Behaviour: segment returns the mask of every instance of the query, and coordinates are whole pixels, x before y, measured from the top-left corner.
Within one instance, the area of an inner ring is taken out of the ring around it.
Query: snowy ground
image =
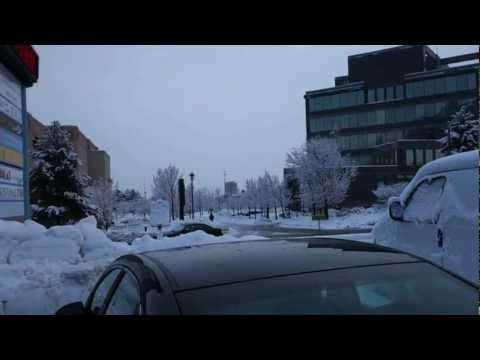
[[[276,230],[273,234],[281,233],[281,228],[310,229],[318,229],[318,223],[305,216],[293,217],[289,219],[270,220],[257,217],[257,219],[240,216],[231,216],[230,212],[224,211],[217,214],[213,223],[209,221],[207,213],[201,217],[197,214],[195,220],[186,219],[186,222],[203,222],[223,229],[226,235],[219,237],[211,236],[201,231],[191,233],[173,238],[161,238],[157,240],[145,234],[145,226],[148,232],[156,230],[149,227],[149,221],[141,216],[128,215],[128,218],[123,218],[106,234],[97,228],[94,217],[87,218],[74,225],[52,227],[48,230],[43,226],[28,220],[24,223],[0,220],[0,314],[52,314],[60,307],[67,303],[80,300],[84,301],[94,283],[109,264],[118,257],[126,254],[196,244],[247,240],[266,239],[256,235],[241,236],[232,225],[275,225]],[[321,229],[371,228],[386,209],[381,207],[374,207],[366,209],[357,208],[346,211],[331,210],[330,220],[322,220],[320,224]],[[333,237],[371,242],[371,234],[340,234]],[[179,222],[175,221],[163,230],[171,230],[178,226]]]
[[[275,220],[273,215],[271,220],[262,218],[257,215],[257,219],[253,219],[253,215],[250,220],[247,216],[232,216],[228,211],[223,211],[216,215],[214,223],[226,226],[233,224],[255,225],[264,224],[268,224],[277,225],[282,228],[323,229],[323,230],[346,229],[354,228],[359,229],[365,229],[372,228],[378,220],[386,211],[385,206],[373,206],[369,208],[364,208],[358,207],[347,210],[341,210],[329,209],[330,216],[328,220],[315,221],[311,219],[311,216],[295,215],[288,219],[279,218]]]
[[[74,225],[58,226],[48,229],[32,221],[23,223],[0,220],[0,314],[52,314],[60,307],[70,302],[84,300],[98,277],[111,262],[118,257],[125,254],[190,245],[232,241],[265,239],[258,236],[246,236],[239,238],[228,235],[217,237],[198,231],[173,238],[164,238],[156,240],[147,235],[134,240],[131,245],[124,242],[113,242],[102,231],[97,229],[95,219],[91,217],[85,219]]]

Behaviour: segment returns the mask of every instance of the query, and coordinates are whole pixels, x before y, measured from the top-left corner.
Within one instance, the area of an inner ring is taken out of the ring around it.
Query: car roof
[[[256,279],[303,273],[361,266],[369,266],[408,262],[419,262],[418,258],[395,250],[371,244],[354,241],[324,238],[311,239],[291,240],[285,239],[244,241],[208,244],[145,252],[141,254],[152,259],[165,274],[173,291],[178,291]]]

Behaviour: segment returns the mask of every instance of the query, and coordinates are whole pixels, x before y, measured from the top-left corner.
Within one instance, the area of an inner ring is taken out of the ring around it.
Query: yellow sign
[[[0,146],[0,161],[20,167],[23,167],[23,155],[20,153],[10,149]]]

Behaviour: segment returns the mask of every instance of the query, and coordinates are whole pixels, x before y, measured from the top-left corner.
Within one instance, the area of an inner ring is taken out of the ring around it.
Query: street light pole
[[[194,219],[194,188],[193,184],[194,178],[194,173],[192,172],[190,173],[191,183],[191,205],[192,215],[192,219]]]

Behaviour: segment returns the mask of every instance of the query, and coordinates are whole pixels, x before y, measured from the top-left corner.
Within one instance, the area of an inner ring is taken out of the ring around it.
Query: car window
[[[394,264],[328,271],[257,280],[176,293],[184,314],[204,314],[253,315],[257,314],[268,315],[319,314],[476,314],[478,310],[478,290],[471,286],[427,263],[419,263]]]
[[[438,205],[442,195],[446,179],[443,176],[432,180],[431,182],[427,180],[420,183],[411,195],[406,206],[403,217],[405,221],[410,221],[431,223],[435,223],[435,216],[438,210]]]
[[[108,315],[138,315],[140,308],[140,303],[139,288],[135,279],[129,273],[125,273],[119,284],[116,289],[107,307],[105,314]]]
[[[97,287],[93,295],[90,307],[90,312],[94,314],[100,314],[101,310],[102,310],[108,294],[114,283],[116,279],[121,272],[122,271],[118,269],[114,269],[104,277],[100,284]]]

